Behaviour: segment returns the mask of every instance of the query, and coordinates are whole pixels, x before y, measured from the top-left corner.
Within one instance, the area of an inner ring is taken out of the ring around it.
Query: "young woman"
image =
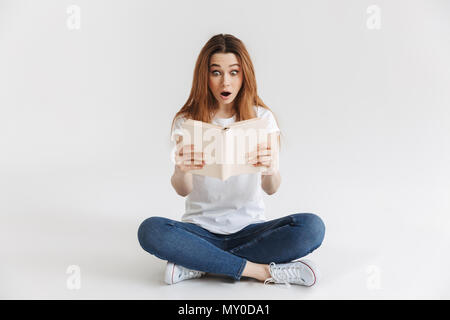
[[[317,268],[308,260],[299,260],[320,246],[324,237],[325,225],[317,215],[310,213],[297,213],[267,221],[264,214],[263,191],[270,195],[277,191],[281,181],[280,172],[275,164],[278,154],[278,148],[267,144],[258,144],[258,150],[247,158],[250,164],[267,167],[267,171],[233,176],[224,181],[215,178],[189,173],[193,169],[202,168],[205,163],[203,153],[193,153],[193,144],[182,147],[181,124],[188,118],[225,126],[230,123],[257,117],[268,119],[270,135],[275,135],[279,145],[279,129],[273,113],[258,96],[253,65],[244,44],[233,35],[219,34],[211,38],[202,49],[196,62],[192,89],[187,102],[175,116],[172,125],[172,140],[175,144],[173,153],[175,165],[171,183],[178,195],[186,197],[185,212],[180,221],[154,216],[143,221],[138,230],[138,239],[143,249],[153,255],[167,261],[165,282],[171,284],[188,279],[197,278],[208,273],[227,275],[237,280],[247,276],[268,283],[280,283],[313,286],[317,280]]]

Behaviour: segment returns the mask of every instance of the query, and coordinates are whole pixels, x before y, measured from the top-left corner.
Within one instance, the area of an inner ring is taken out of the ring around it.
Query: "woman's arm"
[[[182,142],[182,138],[181,136],[176,139],[177,148],[175,154],[175,169],[171,179],[171,183],[176,191],[180,196],[184,197],[191,193],[193,188],[193,177],[189,170],[196,169],[201,169],[205,163],[203,159],[203,153],[194,152],[194,147],[192,144],[190,145],[183,146]]]
[[[259,144],[256,151],[247,154],[249,158],[248,162],[256,166],[263,166],[267,168],[267,171],[261,173],[261,186],[264,191],[269,195],[274,194],[278,189],[281,183],[281,178],[279,170],[279,142],[280,138],[279,134],[275,132],[276,133],[270,133],[268,139],[268,143]]]
[[[191,173],[182,171],[177,165],[175,165],[175,169],[171,179],[171,183],[173,187],[180,196],[184,197],[186,196],[192,191],[193,187],[193,178]]]
[[[277,169],[277,171],[270,175],[262,175],[261,178],[262,183],[261,184],[263,190],[269,195],[271,195],[275,193],[278,189],[280,185],[281,181],[281,176],[279,171]]]

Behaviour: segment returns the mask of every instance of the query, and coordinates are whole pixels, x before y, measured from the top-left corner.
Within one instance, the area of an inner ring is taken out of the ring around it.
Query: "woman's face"
[[[209,68],[209,87],[218,102],[220,107],[231,106],[241,87],[243,79],[241,67],[237,58],[234,53],[216,53],[211,56]],[[227,96],[223,93],[227,92],[231,93]]]

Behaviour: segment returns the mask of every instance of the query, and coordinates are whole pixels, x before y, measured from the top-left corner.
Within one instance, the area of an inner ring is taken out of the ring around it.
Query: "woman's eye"
[[[220,74],[220,71],[216,70],[215,70],[211,72],[213,73],[211,74],[215,75]],[[239,71],[237,70],[233,70],[231,71],[232,75],[237,75]]]

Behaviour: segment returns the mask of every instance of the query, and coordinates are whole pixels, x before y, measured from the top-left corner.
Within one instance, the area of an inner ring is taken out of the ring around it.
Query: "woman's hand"
[[[276,171],[274,157],[275,156],[274,151],[267,143],[257,144],[257,150],[252,152],[246,153],[247,162],[255,167],[265,167],[268,169],[260,174],[264,175],[273,175]]]
[[[181,142],[177,144],[177,148],[175,154],[175,165],[177,169],[183,172],[187,172],[191,170],[198,169],[202,169],[205,164],[203,152],[194,152],[194,145],[192,144],[188,145],[184,145],[183,146]]]

